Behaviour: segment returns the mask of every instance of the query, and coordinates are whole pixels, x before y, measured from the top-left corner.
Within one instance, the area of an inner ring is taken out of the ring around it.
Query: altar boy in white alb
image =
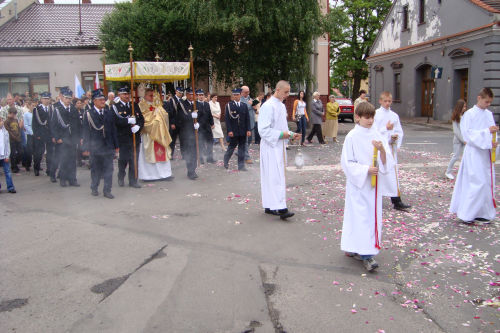
[[[372,104],[367,102],[359,104],[355,111],[355,128],[346,135],[341,157],[341,165],[346,177],[346,190],[344,216],[341,243],[341,249],[346,252],[346,255],[362,261],[368,272],[378,268],[378,263],[374,260],[374,256],[379,253],[381,247],[382,225],[382,202],[383,182],[391,173],[395,164],[391,154],[386,152],[389,148],[382,136],[372,125],[374,121],[375,109]],[[376,155],[373,148],[377,148]],[[376,159],[375,166],[372,160]]]
[[[400,210],[404,210],[410,208],[411,206],[403,203],[401,199],[398,173],[399,173],[397,164],[398,160],[398,150],[401,146],[403,138],[403,132],[400,121],[399,116],[390,109],[392,102],[392,96],[390,92],[386,91],[381,93],[379,101],[380,105],[380,108],[376,110],[374,121],[374,127],[383,137],[390,148],[389,151],[395,161],[395,165],[392,170],[389,177],[386,178],[384,186],[386,189],[382,196],[390,196],[395,209]]]
[[[450,207],[450,213],[456,213],[459,219],[468,224],[478,221],[487,224],[496,217],[496,205],[494,193],[495,189],[495,173],[492,152],[497,147],[496,136],[499,129],[495,124],[492,112],[487,109],[493,100],[493,94],[491,88],[483,88],[477,98],[477,104],[463,114],[460,124],[461,133],[466,143],[461,164],[460,165],[454,189]]]
[[[279,81],[276,86],[275,92],[271,98],[261,107],[259,114],[258,130],[261,137],[260,150],[260,161],[261,181],[262,203],[266,214],[279,215],[282,220],[295,215],[288,210],[286,203],[286,183],[285,179],[286,157],[286,145],[290,137],[296,139],[300,138],[300,134],[289,131],[287,120],[287,112],[283,100],[289,96],[290,90],[290,86],[288,82],[284,81]]]

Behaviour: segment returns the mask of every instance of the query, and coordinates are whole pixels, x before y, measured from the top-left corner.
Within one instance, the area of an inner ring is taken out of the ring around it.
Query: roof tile
[[[12,20],[4,24],[0,30],[0,49],[53,48],[81,48],[98,47],[100,42],[98,37],[99,27],[105,15],[113,11],[115,5],[105,4],[82,4],[81,17],[82,15],[82,30],[83,34],[79,36],[79,10],[77,4],[37,4],[35,3],[20,13],[17,20]]]

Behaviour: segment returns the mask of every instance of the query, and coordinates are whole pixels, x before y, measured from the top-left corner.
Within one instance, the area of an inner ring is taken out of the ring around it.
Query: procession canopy
[[[153,83],[170,82],[187,79],[190,77],[190,62],[142,62],[133,62],[134,71],[133,76],[134,81],[147,81]],[[117,64],[105,64],[105,72],[106,80],[113,81],[131,81],[130,70],[130,63],[121,63]]]

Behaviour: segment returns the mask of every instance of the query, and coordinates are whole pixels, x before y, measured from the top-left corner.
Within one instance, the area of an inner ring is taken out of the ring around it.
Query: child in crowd
[[[394,161],[391,154],[385,154],[389,147],[380,133],[372,126],[374,122],[375,109],[373,105],[367,102],[363,102],[356,107],[355,116],[356,127],[346,135],[341,157],[341,165],[347,179],[346,184],[345,207],[341,243],[341,249],[346,252],[346,255],[362,261],[367,271],[372,271],[379,266],[374,257],[381,249],[382,219],[382,195],[381,180],[391,174],[394,166]],[[373,163],[375,147],[377,149],[376,156],[377,163]],[[372,177],[376,177],[373,184]]]
[[[453,153],[445,174],[446,178],[453,180],[454,178],[451,172],[455,163],[459,159],[463,152],[465,146],[465,142],[462,136],[460,129],[460,121],[462,116],[466,110],[466,104],[463,99],[459,99],[455,106],[451,117],[453,128],[454,137],[453,138]]]
[[[460,123],[460,127],[463,138],[466,143],[461,164],[460,165],[454,189],[450,207],[450,213],[456,213],[459,219],[468,224],[472,224],[475,220],[486,225],[496,217],[496,203],[494,194],[495,188],[495,179],[494,162],[492,158],[492,150],[497,148],[496,136],[499,129],[495,124],[492,112],[487,109],[493,101],[493,91],[489,88],[484,88],[479,92],[476,105],[464,113]]]
[[[4,121],[0,118],[0,166],[3,167],[3,171],[6,179],[7,189],[9,193],[16,193],[16,191],[12,180],[10,168],[10,160],[9,162],[10,155],[10,151],[9,134],[4,125]],[[1,189],[1,183],[0,186]]]
[[[392,94],[387,91],[383,91],[380,96],[379,102],[381,106],[376,111],[374,119],[374,126],[386,141],[390,148],[391,153],[395,162],[395,165],[389,177],[387,177],[387,184],[384,183],[386,190],[382,195],[391,197],[391,201],[395,209],[400,210],[405,210],[412,207],[411,206],[403,203],[401,199],[398,172],[398,157],[397,150],[401,147],[403,136],[403,132],[400,121],[399,116],[390,109],[392,102]]]
[[[14,107],[10,107],[8,111],[8,116],[4,123],[4,128],[8,131],[9,135],[10,149],[10,161],[13,174],[14,173],[18,173],[19,169],[18,165],[21,160],[22,154],[22,148],[21,131],[17,117],[17,109]]]

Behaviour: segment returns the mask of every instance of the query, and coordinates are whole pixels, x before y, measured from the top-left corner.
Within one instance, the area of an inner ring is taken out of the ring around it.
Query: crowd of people
[[[290,84],[279,80],[272,95],[261,94],[255,99],[249,98],[249,89],[245,86],[232,90],[232,99],[224,108],[228,146],[226,150],[221,123],[222,111],[215,94],[207,96],[203,90],[176,88],[175,95],[163,100],[159,93],[150,88],[146,88],[144,96],[138,103],[132,102],[129,87],[123,87],[106,99],[101,89],[94,90],[89,98],[73,99],[73,92],[67,87],[62,88],[54,104],[48,92],[40,94],[40,101],[27,99],[20,102],[13,96],[8,96],[6,105],[0,109],[0,161],[5,174],[8,192],[16,193],[10,172],[18,172],[20,162],[29,172],[32,162],[35,176],[40,176],[42,156],[46,157],[46,173],[52,182],[59,180],[60,186],[80,186],[76,178],[76,166],[89,156],[91,176],[91,194],[97,197],[100,180],[104,179],[103,196],[112,199],[113,158],[118,151],[118,185],[124,186],[128,166],[128,185],[134,188],[141,188],[137,180],[169,180],[173,179],[170,162],[174,155],[176,140],[180,142],[180,153],[186,164],[188,179],[196,180],[197,163],[214,163],[213,146],[217,141],[225,152],[223,162],[226,169],[236,147],[238,148],[238,170],[246,171],[246,164],[252,163],[247,149],[254,136],[256,143],[260,143],[260,170],[263,213],[279,216],[283,221],[295,215],[287,208],[285,171],[286,165],[286,151],[289,140],[298,140],[304,145],[305,125],[309,119],[302,91],[294,103],[292,117],[297,123],[297,134],[289,129],[287,112],[284,101],[290,95]],[[398,115],[391,110],[392,94],[384,90],[379,97],[380,106],[376,111],[374,106],[362,98],[356,104],[354,111],[355,127],[347,134],[342,148],[341,165],[346,177],[345,209],[341,242],[341,248],[347,256],[360,260],[368,271],[372,271],[379,266],[374,258],[380,250],[382,227],[382,196],[390,197],[395,209],[404,210],[412,207],[402,202],[398,172],[398,151],[403,141],[403,129]],[[499,129],[495,124],[492,112],[487,109],[493,100],[492,90],[484,87],[478,94],[476,105],[465,113],[465,101],[458,101],[452,116],[455,137],[453,157],[446,172],[447,178],[452,178],[451,169],[460,154],[464,154],[453,192],[450,209],[464,223],[470,224],[476,222],[488,223],[496,217],[494,161],[497,145],[496,136]],[[314,93],[311,111],[312,130],[309,134],[308,142],[315,134],[321,144],[325,142],[321,125],[324,112],[318,93]],[[332,96],[327,106],[327,122],[324,130],[326,135],[336,142],[338,108]]]
[[[205,93],[201,88],[194,92],[189,88],[185,89],[179,86],[175,88],[175,94],[162,96],[148,87],[138,103],[132,102],[129,87],[123,87],[105,96],[102,89],[88,92],[80,98],[75,98],[69,87],[62,87],[56,97],[47,92],[30,95],[9,94],[3,101],[0,110],[0,158],[6,179],[8,192],[16,193],[11,173],[19,173],[21,164],[29,173],[33,165],[34,176],[39,176],[43,170],[53,183],[59,182],[60,186],[80,186],[76,177],[76,166],[88,166],[91,171],[91,195],[98,195],[99,180],[104,179],[103,196],[113,198],[111,192],[114,157],[118,159],[118,185],[124,187],[126,175],[129,187],[140,188],[139,179],[144,181],[173,179],[170,162],[174,157],[176,144],[179,143],[181,157],[186,163],[188,178],[194,180],[198,177],[196,170],[198,163],[214,163],[214,143],[218,143],[224,153],[224,165],[226,169],[235,148],[238,147],[238,170],[246,171],[245,165],[253,163],[248,151],[249,143],[259,144],[258,117],[260,107],[267,97],[262,93],[252,100],[248,86],[232,89],[231,101],[222,110],[216,94]],[[224,116],[228,133],[226,139],[220,122]],[[46,161],[44,171],[41,163],[44,156]]]

